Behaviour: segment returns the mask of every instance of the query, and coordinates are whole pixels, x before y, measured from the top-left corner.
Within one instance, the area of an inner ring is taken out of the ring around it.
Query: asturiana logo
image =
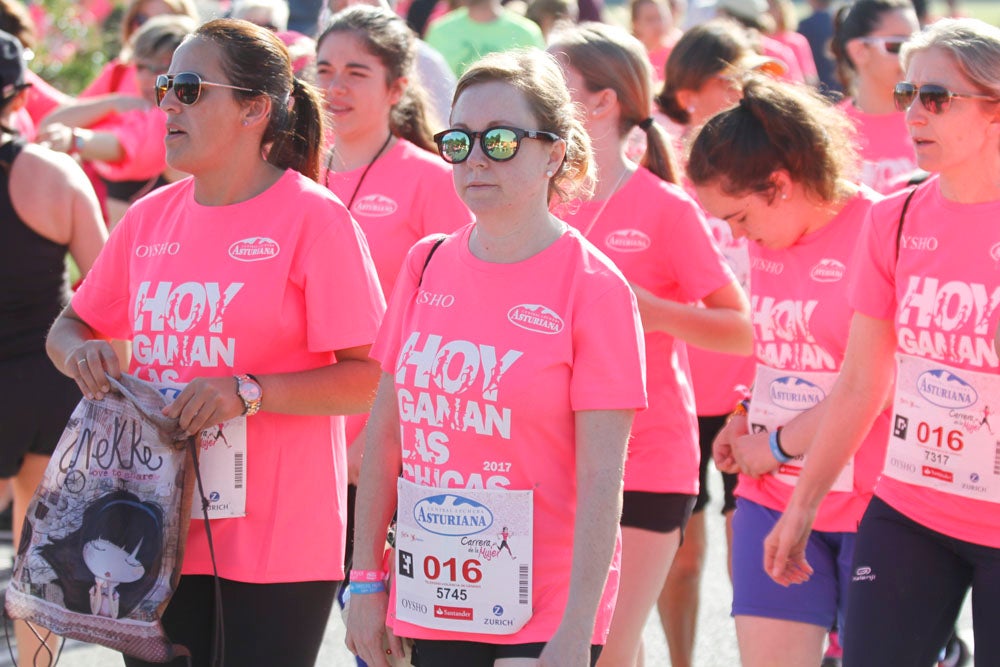
[[[823,389],[810,381],[794,376],[783,376],[772,381],[769,388],[769,395],[773,404],[784,409],[802,411],[810,408],[824,399],[826,395]]]
[[[934,405],[945,408],[953,409],[969,407],[978,401],[978,394],[974,388],[954,373],[944,369],[938,369],[924,372],[917,378],[916,387],[921,396]]]
[[[608,248],[621,252],[640,252],[648,249],[651,245],[651,240],[649,236],[640,230],[632,229],[621,229],[611,233],[606,237],[605,242]]]
[[[561,317],[549,308],[536,304],[521,304],[509,309],[507,316],[509,321],[517,326],[530,331],[546,334],[558,334],[564,329],[564,323]]]
[[[451,536],[465,536],[479,533],[489,528],[493,523],[493,514],[487,507],[474,500],[453,494],[442,494],[424,498],[415,504],[414,511],[414,518],[419,525],[430,532],[440,535]]]
[[[266,260],[274,257],[278,254],[280,249],[278,243],[272,239],[263,237],[253,237],[234,242],[229,248],[229,255],[234,259],[245,262],[250,262]]]
[[[811,278],[815,281],[820,282],[836,282],[841,280],[845,274],[846,270],[846,266],[841,262],[835,259],[828,258],[824,258],[813,267],[810,273]]]
[[[396,212],[398,208],[397,204],[393,199],[381,194],[372,194],[361,198],[353,205],[353,211],[371,217],[383,217],[388,216]]]

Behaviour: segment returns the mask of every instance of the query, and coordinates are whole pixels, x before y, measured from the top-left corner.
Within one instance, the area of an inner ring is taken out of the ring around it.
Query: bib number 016
[[[454,557],[442,562],[433,555],[429,555],[424,558],[423,571],[426,578],[433,581],[439,579],[443,573],[447,575],[448,581],[455,582],[459,581],[458,577],[459,573],[465,583],[475,584],[482,580],[481,561],[474,559],[465,560],[459,567],[458,561]]]
[[[957,452],[962,450],[964,446],[964,442],[962,438],[962,432],[959,430],[951,430],[946,433],[942,427],[937,427],[932,429],[928,423],[922,421],[918,423],[917,432],[917,440],[922,444],[934,446],[940,450],[945,443],[950,450]]]

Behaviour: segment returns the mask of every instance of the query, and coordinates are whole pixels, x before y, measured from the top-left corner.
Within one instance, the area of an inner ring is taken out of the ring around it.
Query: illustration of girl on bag
[[[63,589],[66,609],[111,618],[126,617],[143,600],[156,584],[161,565],[163,534],[163,511],[156,503],[142,501],[129,491],[116,491],[96,499],[84,510],[81,528],[41,548],[41,554],[57,574],[56,584]]]

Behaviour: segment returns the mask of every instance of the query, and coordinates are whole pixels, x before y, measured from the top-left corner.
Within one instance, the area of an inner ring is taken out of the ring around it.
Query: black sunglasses
[[[252,89],[226,84],[203,81],[197,73],[183,72],[171,75],[162,74],[157,76],[155,82],[155,88],[157,104],[161,103],[169,90],[173,89],[175,95],[180,102],[187,106],[195,104],[199,99],[203,86],[211,86],[232,89],[251,93],[256,92]]]
[[[505,126],[494,126],[479,132],[471,132],[460,129],[447,129],[433,136],[443,159],[452,164],[461,163],[467,159],[477,138],[484,153],[489,159],[499,162],[510,160],[515,156],[523,139],[527,138],[557,141],[561,138],[552,132],[527,130]]]
[[[908,110],[918,96],[923,107],[929,112],[936,115],[941,114],[948,110],[953,99],[983,99],[997,101],[995,97],[979,94],[961,94],[952,92],[942,86],[935,84],[926,84],[918,87],[909,82],[900,82],[895,85],[893,92],[894,103],[897,110],[904,112]]]

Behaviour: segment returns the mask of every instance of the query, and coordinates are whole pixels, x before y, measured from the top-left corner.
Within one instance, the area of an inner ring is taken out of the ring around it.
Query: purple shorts
[[[839,628],[845,628],[844,616],[847,606],[847,591],[851,580],[855,533],[812,531],[807,545],[806,556],[815,573],[803,584],[784,587],[774,582],[763,569],[763,541],[781,516],[779,512],[739,497],[733,521],[733,580],[734,594],[732,614],[803,622],[829,629],[836,623]]]

